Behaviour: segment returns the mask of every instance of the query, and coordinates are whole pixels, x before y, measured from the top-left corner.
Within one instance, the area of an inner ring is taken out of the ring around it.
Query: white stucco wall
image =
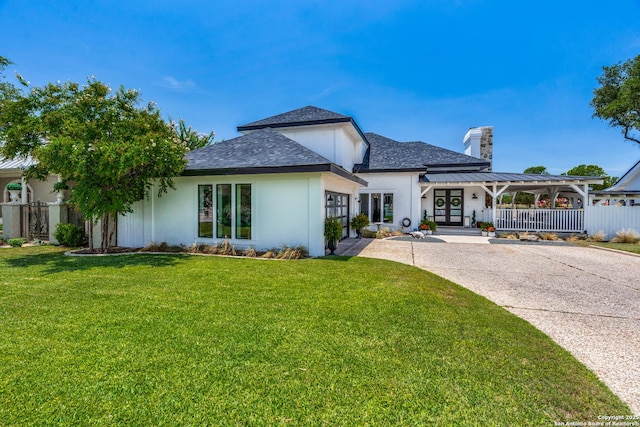
[[[417,228],[426,210],[428,218],[434,215],[434,193],[433,188],[425,194],[425,198],[421,198],[422,186],[419,182],[419,174],[410,172],[362,174],[358,175],[369,182],[368,187],[360,189],[360,193],[394,193],[394,219],[393,228],[404,230]],[[463,188],[463,217],[469,216],[470,221],[474,210],[476,211],[476,221],[490,221],[492,217],[492,208],[485,208],[485,191],[480,187],[441,187],[445,188]],[[411,226],[407,228],[402,227],[401,221],[408,217],[411,221]],[[477,195],[477,199],[473,199],[473,193]],[[381,224],[382,227],[390,224]]]
[[[324,216],[324,190],[350,194],[352,202],[357,194],[358,185],[329,173],[296,174],[181,177],[175,179],[176,189],[160,197],[152,197],[135,205],[133,213],[120,218],[118,229],[118,244],[122,246],[145,246],[151,243],[165,242],[170,245],[190,245],[196,242],[207,244],[218,244],[222,239],[197,237],[198,220],[197,213],[198,198],[197,186],[207,184],[218,184],[252,184],[252,240],[232,239],[231,243],[238,249],[252,247],[258,250],[281,248],[286,245],[293,247],[304,246],[312,257],[325,255],[325,245],[323,232]]]
[[[350,124],[332,124],[326,125],[309,126],[288,128],[275,129],[287,137],[316,152],[336,164],[350,172],[353,168],[354,164],[361,163],[364,153],[363,148],[364,144],[359,136],[354,135],[355,131],[349,131]]]
[[[358,176],[367,181],[369,185],[365,188],[360,189],[360,193],[389,193],[393,194],[393,204],[394,211],[393,220],[393,224],[381,224],[381,226],[389,226],[396,229],[403,229],[401,221],[405,218],[411,218],[411,224],[410,229],[416,228],[419,223],[420,217],[420,188],[418,180],[420,174],[409,172],[400,172],[396,173],[375,173],[359,174]]]

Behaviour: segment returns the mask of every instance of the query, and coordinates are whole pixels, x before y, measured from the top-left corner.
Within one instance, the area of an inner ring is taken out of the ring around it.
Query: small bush
[[[60,245],[70,247],[78,247],[82,246],[86,243],[87,239],[83,228],[78,226],[74,224],[57,224],[54,233],[54,238],[58,241]]]
[[[606,236],[605,235],[603,231],[599,231],[589,236],[588,240],[594,242],[599,242],[604,241]]]
[[[140,248],[140,252],[159,252],[176,253],[183,252],[184,248],[180,246],[169,246],[166,242],[162,242],[159,244],[151,243],[141,249]],[[186,249],[189,251],[192,247]]]
[[[254,248],[250,247],[246,249],[243,252],[243,256],[253,258],[257,257],[257,254]]]
[[[26,239],[22,238],[9,238],[7,242],[10,246],[15,248],[20,247],[22,247],[23,244],[26,243]]]
[[[377,236],[377,231],[367,229],[363,229],[361,232],[361,237],[368,238],[376,238]]]
[[[560,240],[557,234],[553,233],[539,233],[538,236],[543,240],[555,241]]]
[[[350,224],[352,228],[358,232],[359,232],[365,227],[369,226],[370,222],[368,216],[362,213],[359,214],[352,218]]]
[[[616,232],[616,237],[612,238],[610,243],[622,243],[635,244],[640,242],[640,236],[635,230],[631,229],[624,229]]]

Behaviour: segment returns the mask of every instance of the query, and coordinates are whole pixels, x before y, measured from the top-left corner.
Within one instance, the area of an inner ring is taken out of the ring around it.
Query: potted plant
[[[330,255],[335,255],[335,250],[337,247],[338,242],[342,236],[342,232],[343,228],[340,220],[334,217],[326,217],[324,224],[324,235],[328,245],[330,251]]]
[[[22,189],[22,185],[20,183],[16,182],[11,182],[6,187],[9,192],[10,196],[10,202],[13,203],[19,203],[20,199],[20,194]]]
[[[486,236],[485,237],[488,235],[488,231],[489,223],[485,222],[481,222],[480,225],[482,236]]]
[[[370,223],[368,216],[362,213],[360,213],[351,219],[350,225],[356,232],[359,239],[361,236],[361,230],[365,227],[367,227]]]
[[[424,222],[420,224],[419,229],[419,230],[425,234],[429,235],[432,234],[432,231],[429,224]]]
[[[474,209],[472,213],[471,223],[471,227],[476,227],[476,212]]]
[[[495,228],[491,225],[487,227],[488,236],[491,237],[495,237]]]

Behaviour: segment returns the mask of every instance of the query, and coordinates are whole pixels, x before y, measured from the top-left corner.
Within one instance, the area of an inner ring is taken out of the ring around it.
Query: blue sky
[[[494,125],[494,171],[519,172],[530,166],[545,165],[551,173],[561,173],[581,163],[601,165],[612,176],[619,176],[640,159],[639,145],[624,140],[620,131],[593,117],[589,103],[603,67],[640,55],[640,0],[566,2],[561,0],[530,2],[475,0],[313,1],[294,0],[246,1],[44,1],[0,0],[0,54],[14,61],[7,74],[18,71],[35,86],[58,80],[82,81],[92,75],[114,87],[121,85],[141,90],[144,101],[155,101],[166,117],[181,118],[201,132],[216,131],[216,140],[234,138],[238,125],[311,104],[354,117],[364,132],[375,132],[400,141],[418,140],[462,152],[462,138],[470,126]]]

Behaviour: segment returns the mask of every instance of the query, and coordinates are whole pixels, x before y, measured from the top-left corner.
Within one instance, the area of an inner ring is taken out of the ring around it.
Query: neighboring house
[[[10,202],[10,197],[7,189],[7,185],[14,182],[22,184],[22,190],[20,196],[20,202],[28,202],[30,203],[38,201],[45,202],[56,202],[56,193],[53,192],[53,186],[57,180],[57,177],[51,175],[46,181],[34,180],[26,181],[23,176],[23,171],[34,163],[31,158],[9,160],[0,158],[0,187],[2,190],[2,198],[0,202],[5,203]]]
[[[614,185],[603,190],[591,192],[591,199],[593,203],[597,204],[631,206],[640,206],[640,161],[637,161],[622,177],[618,179]]]
[[[374,226],[410,230],[416,228],[425,214],[443,226],[469,226],[475,210],[476,221],[493,221],[499,229],[547,229],[555,231],[584,231],[583,210],[569,210],[570,215],[554,209],[526,210],[496,209],[498,198],[506,192],[526,191],[536,194],[571,194],[576,206],[586,204],[589,184],[602,183],[600,178],[502,173],[491,172],[493,127],[472,128],[464,137],[465,155],[421,142],[401,142],[373,133],[363,133],[353,118],[312,106],[308,106],[237,127],[242,136],[190,152],[187,157],[188,164],[183,174],[175,179],[176,190],[159,197],[153,196],[134,205],[134,212],[118,219],[118,244],[122,246],[143,246],[152,242],[165,242],[169,244],[216,243],[227,237],[235,246],[263,249],[304,246],[311,256],[325,255],[323,223],[327,216],[338,217],[343,223],[343,236],[355,236],[348,224],[349,219],[359,212],[367,213]]]
[[[613,238],[617,232],[624,230],[633,230],[640,233],[640,161],[638,161],[612,186],[603,190],[590,192],[590,205],[586,208],[587,213],[585,228],[589,234],[602,233],[605,240]]]

